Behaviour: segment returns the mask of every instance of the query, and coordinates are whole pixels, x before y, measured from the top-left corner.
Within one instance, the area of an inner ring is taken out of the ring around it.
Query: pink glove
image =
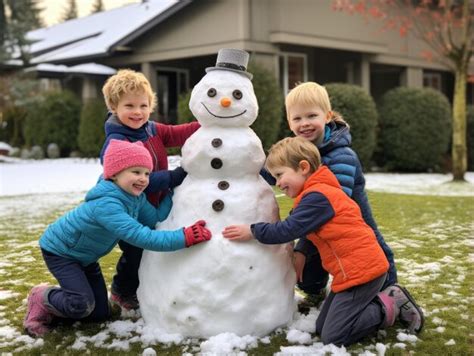
[[[199,220],[194,224],[184,229],[185,239],[186,248],[191,246],[211,239],[211,231],[205,228],[206,222],[203,220]]]

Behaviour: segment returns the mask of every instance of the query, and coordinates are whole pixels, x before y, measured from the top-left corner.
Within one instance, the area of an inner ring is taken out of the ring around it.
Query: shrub
[[[87,157],[98,157],[101,149],[105,140],[104,123],[107,110],[103,100],[96,99],[90,100],[84,103],[81,113],[78,137],[78,146],[82,154]]]
[[[277,140],[282,120],[283,100],[282,94],[277,81],[271,72],[259,65],[251,62],[247,70],[254,75],[252,81],[255,93],[259,104],[259,114],[257,120],[253,123],[252,128],[260,138],[264,148],[268,148]],[[178,123],[191,122],[194,118],[188,106],[191,94],[191,91],[180,95],[178,103]]]
[[[340,113],[349,125],[352,138],[352,147],[358,155],[361,162],[364,167],[369,167],[370,163],[376,144],[377,112],[373,98],[360,86],[341,83],[333,83],[325,85],[330,98],[332,109]]]
[[[80,102],[72,92],[64,91],[62,92],[51,92],[45,95],[44,100],[29,107],[26,119],[24,132],[27,145],[31,146],[36,144],[42,146],[45,150],[49,143],[57,143],[60,147],[62,156],[68,155],[73,150],[77,148],[77,140],[80,112]]]
[[[277,141],[280,128],[282,124],[283,112],[284,104],[282,92],[276,79],[272,73],[265,68],[252,61],[248,67],[248,71],[254,75],[252,80],[255,92],[259,105],[259,114],[257,120],[253,123],[252,128],[260,138],[265,149],[268,149],[271,145]]]
[[[467,111],[467,146],[468,170],[470,171],[474,171],[474,106],[468,106]]]
[[[433,170],[439,170],[443,157],[449,147],[451,128],[451,114],[450,105],[447,98],[441,93],[432,89],[424,88],[411,88],[401,87],[390,90],[382,98],[379,112],[381,131],[381,145],[386,161],[387,169],[394,170],[420,172]]]
[[[177,106],[178,115],[177,122],[180,124],[187,123],[195,120],[194,116],[189,108],[189,103],[191,95],[191,90],[188,91],[183,93],[179,95],[178,102],[178,108]]]
[[[8,108],[0,115],[2,116],[0,130],[0,141],[4,141],[15,147],[19,147],[23,145],[25,141],[23,135],[23,124],[27,114],[27,112],[24,108],[12,106]]]

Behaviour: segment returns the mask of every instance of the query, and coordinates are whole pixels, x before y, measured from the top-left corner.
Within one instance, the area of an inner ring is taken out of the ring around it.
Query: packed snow
[[[292,255],[285,244],[265,245],[254,239],[245,243],[236,243],[224,238],[222,232],[226,226],[233,224],[250,224],[262,221],[275,222],[279,220],[278,205],[272,189],[259,174],[265,160],[265,154],[260,140],[250,126],[258,116],[258,105],[251,81],[246,75],[225,69],[210,70],[195,86],[191,94],[189,107],[201,126],[186,142],[182,148],[182,166],[188,174],[180,186],[174,189],[173,206],[166,220],[157,225],[157,230],[173,230],[190,225],[199,220],[206,220],[206,226],[212,233],[211,240],[190,248],[168,253],[144,251],[139,270],[140,284],[137,293],[141,312],[147,326],[191,337],[207,338],[224,333],[229,334],[266,336],[278,327],[286,325],[292,318],[295,307],[294,298],[294,288],[296,277],[292,262]],[[221,56],[233,55],[242,57],[242,64],[246,68],[245,51],[225,49],[219,52],[218,61]],[[215,95],[208,95],[212,89]]]

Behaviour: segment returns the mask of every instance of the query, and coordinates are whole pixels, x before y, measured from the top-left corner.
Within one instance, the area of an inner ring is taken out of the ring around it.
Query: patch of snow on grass
[[[286,338],[290,343],[307,344],[311,343],[312,339],[312,335],[307,332],[302,331],[294,329],[292,329],[288,331]]]
[[[201,352],[205,354],[207,353],[214,354],[233,354],[241,350],[245,350],[248,348],[253,348],[258,346],[258,338],[248,335],[241,337],[238,336],[233,333],[222,333],[212,337],[205,341],[200,344]]]
[[[19,293],[13,292],[6,290],[0,290],[0,300],[4,300],[15,297],[19,295]]]

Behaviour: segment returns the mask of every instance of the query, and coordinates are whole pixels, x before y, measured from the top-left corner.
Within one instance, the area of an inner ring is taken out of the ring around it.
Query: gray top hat
[[[215,67],[210,67],[206,68],[206,73],[215,70],[227,70],[239,73],[245,76],[252,80],[253,75],[247,71],[247,67],[249,59],[249,53],[243,50],[237,49],[220,49],[218,53]]]

